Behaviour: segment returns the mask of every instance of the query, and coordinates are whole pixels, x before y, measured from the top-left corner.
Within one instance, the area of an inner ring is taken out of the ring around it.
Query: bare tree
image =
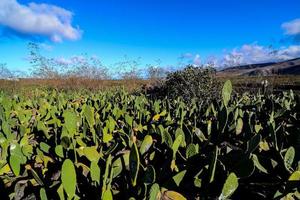
[[[140,62],[140,57],[135,60],[130,60],[126,55],[125,57],[125,61],[117,62],[115,65],[115,67],[118,71],[118,78],[120,78],[126,80],[132,80],[141,79],[142,77],[142,73],[140,69],[139,70]]]
[[[30,52],[29,59],[32,66],[31,72],[32,76],[39,78],[57,78],[59,77],[59,73],[57,69],[55,69],[56,64],[55,60],[50,58],[46,58],[46,57],[41,55],[40,51],[40,47],[37,43],[31,42],[28,44],[28,48]]]
[[[109,79],[110,77],[108,70],[108,68],[103,65],[99,58],[95,57],[96,56],[89,57],[86,55],[85,55],[78,57],[74,57],[72,58],[70,63],[65,66],[65,67],[69,69],[69,70],[64,73],[64,76],[69,77],[85,78],[89,79],[93,79],[102,80]]]
[[[41,54],[39,45],[35,43],[31,42],[28,46],[29,50],[30,50],[30,54],[29,58],[32,65],[31,74],[34,77],[50,79],[57,78],[75,77],[76,78],[99,79],[107,79],[110,77],[107,69],[96,56],[88,57],[87,55],[75,56],[70,59],[69,62],[61,62],[57,59],[53,58],[47,58]]]
[[[4,63],[0,63],[0,79],[10,79],[14,77],[13,72],[12,72],[8,69],[6,64]]]
[[[167,73],[167,70],[162,67],[158,65],[152,66],[154,65],[149,65],[147,68],[147,78],[151,80],[158,81],[156,80],[160,80],[166,77]]]

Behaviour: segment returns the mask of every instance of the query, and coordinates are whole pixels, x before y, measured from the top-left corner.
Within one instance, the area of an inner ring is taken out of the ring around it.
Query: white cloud
[[[53,42],[60,42],[65,39],[70,40],[78,40],[81,36],[81,32],[79,28],[74,28],[71,23],[72,23],[72,13],[67,10],[53,5],[47,4],[41,4],[31,3],[27,5],[23,5],[15,0],[0,0],[0,25],[6,27],[15,31],[26,35],[43,36],[50,38]]]
[[[196,54],[193,60],[193,64],[197,66],[201,65],[201,59],[199,54]]]
[[[296,35],[300,34],[300,19],[296,19],[288,22],[286,22],[282,24],[282,28],[285,30],[285,34],[290,35]]]
[[[300,57],[300,45],[292,45],[288,47],[284,47],[279,50],[278,49],[277,58],[279,60],[286,60]]]
[[[281,47],[278,49],[274,49],[269,47],[263,46],[256,44],[246,44],[242,46],[243,47],[233,49],[232,51],[224,55],[223,56],[219,64],[219,65],[224,66],[231,66],[247,64],[254,64],[259,63],[274,62],[292,59],[295,58],[300,57],[300,45],[293,45],[286,47]]]
[[[84,64],[88,62],[87,58],[83,56],[79,55],[74,55],[76,56],[73,56],[69,58],[62,57],[56,58],[54,60],[57,64],[64,65],[80,64]]]
[[[72,64],[72,61],[69,59],[65,59],[67,58],[59,57],[61,58],[56,58],[55,61],[57,64],[62,65],[68,65]]]
[[[280,61],[287,60],[300,57],[300,45],[292,45],[285,47],[280,47],[276,49],[270,47],[259,45],[255,43],[253,44],[246,44],[238,48],[233,49],[231,52],[224,54],[219,62],[219,66],[233,66],[247,64],[251,64],[271,62],[275,62]],[[298,41],[300,38],[300,18],[284,23],[280,26],[285,30],[285,34],[294,39],[294,41]]]
[[[276,49],[268,46],[259,45],[259,44],[254,43],[252,44],[246,44],[226,52],[226,50],[222,55],[216,56],[211,56],[206,58],[202,60],[201,59],[199,54],[192,54],[188,56],[185,63],[180,63],[184,66],[190,64],[196,66],[207,66],[222,67],[220,68],[227,67],[231,67],[240,65],[253,64],[272,62],[276,62],[281,61],[288,60],[300,57],[300,45],[292,45],[285,47],[283,46]]]

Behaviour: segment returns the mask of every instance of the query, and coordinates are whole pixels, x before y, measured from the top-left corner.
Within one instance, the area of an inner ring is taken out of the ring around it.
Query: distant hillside
[[[255,76],[259,75],[268,76],[277,74],[282,75],[300,75],[300,58],[279,62],[254,64],[246,65],[231,67],[218,71],[218,75],[225,76],[225,75],[244,76]]]

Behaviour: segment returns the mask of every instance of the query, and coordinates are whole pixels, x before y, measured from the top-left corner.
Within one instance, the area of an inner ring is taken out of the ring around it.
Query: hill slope
[[[300,58],[279,62],[269,63],[252,64],[248,65],[238,66],[227,68],[219,71],[218,74],[221,75],[225,75],[246,76],[252,76],[261,75],[266,76],[278,74],[283,75],[300,75]]]

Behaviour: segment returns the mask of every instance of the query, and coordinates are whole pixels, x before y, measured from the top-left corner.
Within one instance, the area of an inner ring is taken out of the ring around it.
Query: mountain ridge
[[[226,68],[219,71],[218,70],[218,75],[223,75],[244,76],[259,76],[284,75],[300,75],[300,57],[288,60],[276,62],[263,63],[253,64],[243,65]]]

